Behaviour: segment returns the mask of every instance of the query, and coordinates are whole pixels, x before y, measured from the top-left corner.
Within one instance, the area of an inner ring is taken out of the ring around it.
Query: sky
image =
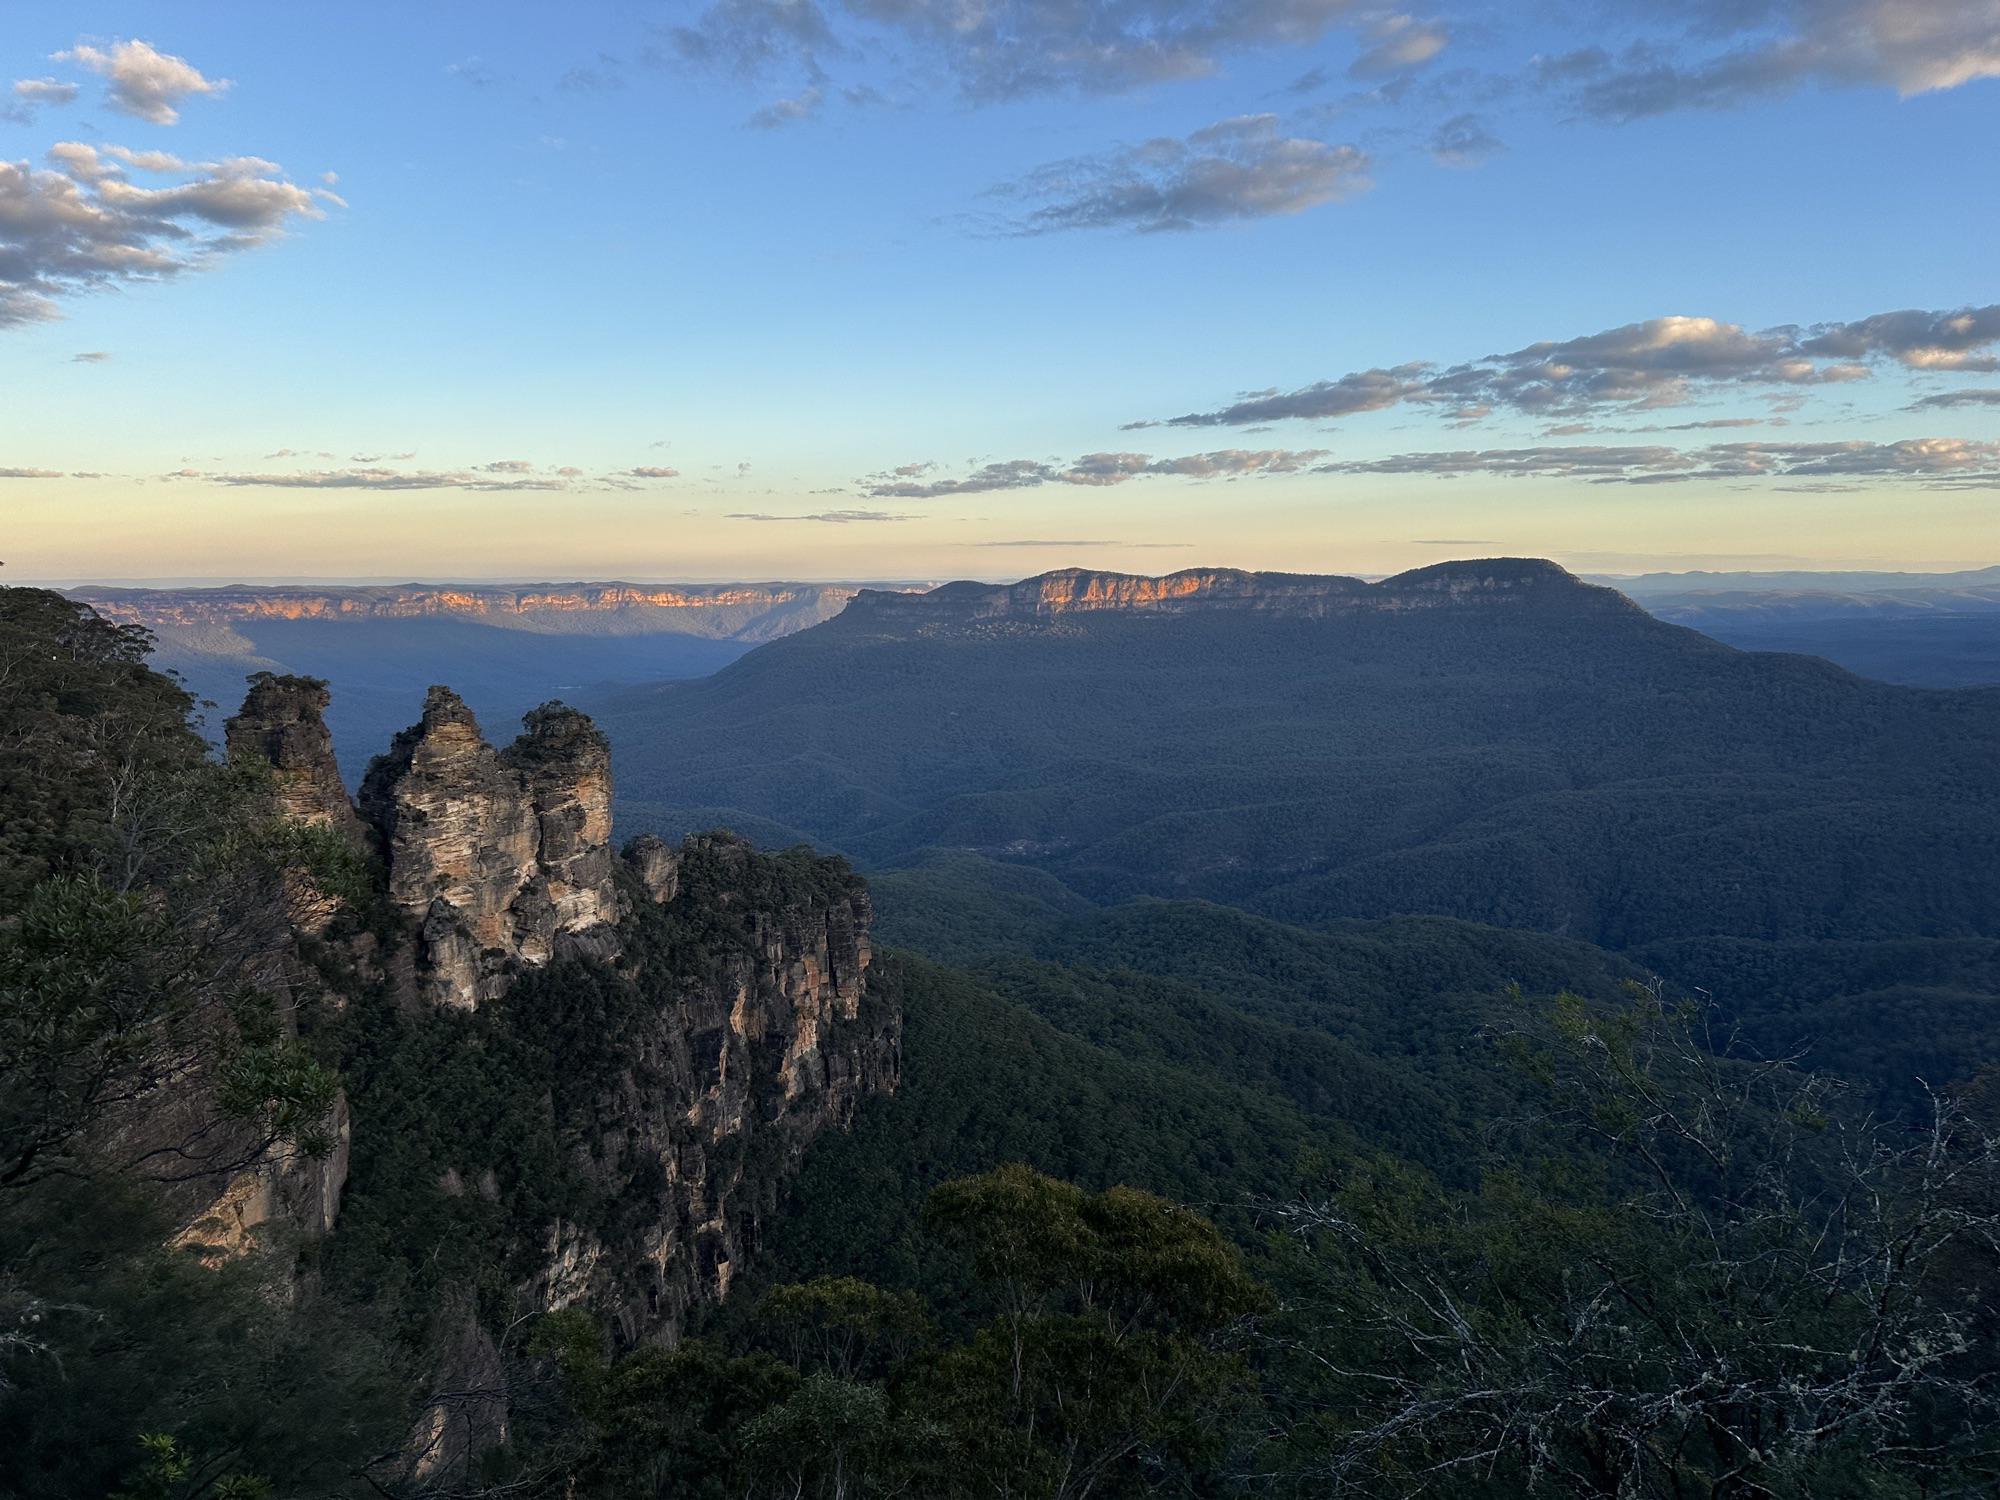
[[[1381,574],[1458,556],[1538,555],[1593,574],[1703,568],[1967,568],[2000,561],[2000,0],[1581,0],[1395,8],[1334,0],[690,0],[686,3],[11,3],[0,18],[0,548],[8,580],[1014,578],[1066,565],[1155,574],[1197,565]]]

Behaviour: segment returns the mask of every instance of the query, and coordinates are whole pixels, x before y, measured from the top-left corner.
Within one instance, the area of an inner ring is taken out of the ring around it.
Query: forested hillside
[[[1227,901],[1295,923],[1422,911],[1573,936],[1616,947],[1720,935],[1765,940],[1996,936],[2000,910],[2000,690],[1925,691],[1875,684],[1808,657],[1737,652],[1540,563],[1451,564],[1338,595],[1343,607],[1288,608],[1278,574],[1269,607],[1099,608],[991,615],[973,585],[916,597],[862,595],[837,619],[761,648],[710,678],[622,695],[597,706],[617,745],[627,819],[671,829],[728,821],[765,837],[804,837],[880,865],[932,846],[962,847],[1045,869],[1094,902],[1145,893]]]
[[[0,919],[0,1493],[175,1500],[468,1497],[1035,1500],[1243,1495],[1891,1497],[1981,1493],[1995,1481],[1994,1288],[2000,1281],[2000,1107],[1960,1033],[1992,987],[1992,939],[1663,939],[1661,967],[1720,966],[1747,1020],[1901,1015],[1853,1038],[1841,1064],[1865,1089],[1732,1043],[1726,1014],[1630,955],[1567,936],[1421,914],[1292,925],[1204,899],[1093,900],[1045,869],[935,848],[875,882],[885,918],[870,944],[870,891],[839,858],[712,833],[610,847],[604,741],[584,715],[549,703],[501,750],[444,688],[376,764],[358,810],[335,776],[317,680],[258,677],[219,760],[191,727],[189,695],[144,665],[147,640],[51,593],[0,590],[0,824],[10,857]],[[1921,1053],[1963,1085],[1870,1116]]]

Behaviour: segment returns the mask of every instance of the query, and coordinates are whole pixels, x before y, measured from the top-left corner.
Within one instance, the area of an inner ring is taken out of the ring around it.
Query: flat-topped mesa
[[[1616,591],[1587,584],[1552,562],[1539,559],[1502,558],[1437,564],[1372,583],[1352,577],[1195,568],[1156,578],[1080,569],[1059,570],[1009,585],[957,582],[920,594],[862,590],[850,606],[850,612],[903,620],[944,615],[962,619],[1039,618],[1086,612],[1185,614],[1213,611],[1249,611],[1303,617],[1472,606],[1532,606],[1570,611],[1637,610]]]
[[[474,1007],[505,992],[515,964],[540,966],[559,956],[611,956],[619,950],[614,927],[618,912],[610,847],[609,745],[584,714],[551,702],[529,713],[523,736],[503,754],[486,743],[470,710],[447,686],[431,687],[420,722],[396,735],[390,750],[371,764],[361,788],[361,812],[381,838],[391,903],[419,922],[430,998],[440,1005]]]
[[[327,683],[317,678],[259,673],[250,678],[250,687],[240,711],[225,723],[225,748],[231,759],[259,759],[272,767],[272,790],[282,815],[307,823],[330,826],[360,843],[366,832],[347,795],[336,765],[331,736],[322,716],[330,700]]]

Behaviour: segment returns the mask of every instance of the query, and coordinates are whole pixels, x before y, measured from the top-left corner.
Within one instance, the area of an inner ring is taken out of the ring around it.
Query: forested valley
[[[597,704],[594,719],[547,704],[498,750],[448,692],[372,766],[357,806],[339,788],[314,679],[261,676],[217,755],[190,694],[147,664],[148,639],[52,592],[0,589],[0,1491],[25,1497],[983,1497],[1270,1496],[1951,1497],[2000,1485],[2000,932],[1993,929],[2000,696],[1867,684],[1818,661],[1737,653],[1535,572],[1520,587],[1547,606],[1501,614],[1013,616],[858,605],[710,677]],[[619,776],[619,848],[608,840],[609,765]]]

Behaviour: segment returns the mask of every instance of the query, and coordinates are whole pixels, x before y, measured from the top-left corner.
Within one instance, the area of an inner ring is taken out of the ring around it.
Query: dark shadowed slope
[[[1771,940],[1990,934],[2000,923],[2000,691],[1920,691],[1867,681],[1810,657],[1741,652],[1650,617],[1618,592],[1585,584],[1545,561],[1443,564],[1371,585],[1348,579],[1196,571],[1158,580],[1066,571],[1005,588],[958,583],[922,596],[863,593],[835,620],[757,650],[709,679],[632,691],[594,705],[616,746],[628,825],[734,821],[766,838],[802,835],[870,862],[893,862],[929,846],[963,847],[1042,867],[1094,900],[1144,893],[1217,898],[1299,922],[1421,911],[1560,932],[1612,946],[1716,934]]]

